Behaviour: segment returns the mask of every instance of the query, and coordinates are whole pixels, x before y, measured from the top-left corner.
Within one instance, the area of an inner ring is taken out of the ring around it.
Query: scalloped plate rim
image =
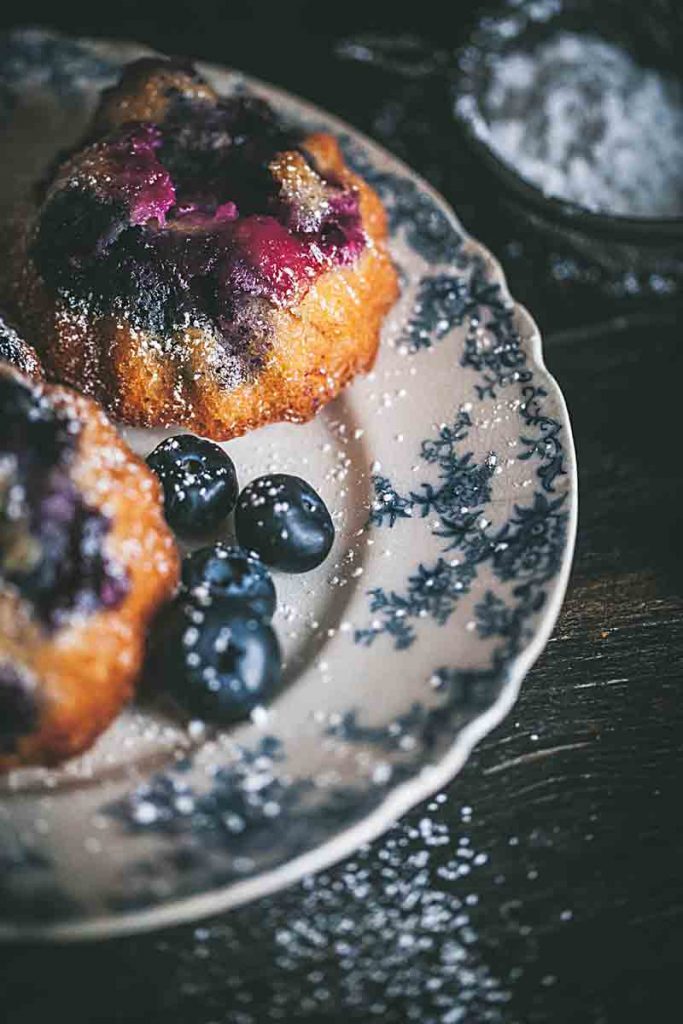
[[[236,883],[175,899],[153,908],[36,926],[0,924],[0,941],[77,942],[87,940],[100,940],[179,925],[224,912],[287,887],[350,856],[360,846],[376,839],[402,816],[451,781],[463,767],[474,747],[503,720],[517,699],[524,678],[542,652],[554,628],[563,603],[572,566],[578,522],[578,488],[576,454],[567,405],[558,383],[546,367],[540,330],[528,310],[510,295],[506,277],[497,259],[461,225],[448,201],[409,165],[349,123],[301,97],[264,80],[229,67],[197,60],[196,65],[210,74],[233,75],[239,80],[261,87],[315,116],[323,112],[326,122],[339,131],[346,132],[391,163],[392,168],[408,177],[433,199],[462,234],[465,244],[487,262],[505,297],[512,301],[524,346],[534,367],[540,372],[557,407],[565,437],[569,482],[569,517],[561,567],[553,581],[549,602],[531,640],[507,668],[507,678],[496,701],[485,711],[461,729],[447,753],[437,763],[423,767],[414,777],[397,785],[371,813],[327,841],[273,869]],[[156,51],[128,40],[80,38],[76,41],[100,50],[134,46],[139,50]]]

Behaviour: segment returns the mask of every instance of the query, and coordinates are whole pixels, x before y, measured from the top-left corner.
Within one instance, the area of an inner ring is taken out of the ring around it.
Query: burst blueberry
[[[103,608],[114,608],[124,599],[129,587],[127,573],[111,561],[106,553],[106,539],[112,525],[101,510],[87,503],[72,477],[72,466],[78,455],[81,426],[53,407],[52,403],[24,380],[11,375],[0,375],[0,461],[5,463],[5,480],[0,479],[0,581],[12,584],[47,629],[54,630],[74,613],[88,615]]]
[[[243,547],[256,552],[267,565],[289,573],[300,573],[308,571],[320,565],[328,555],[334,541],[335,531],[329,511],[319,494],[304,479],[286,474],[272,474],[258,478],[245,487],[239,497],[236,508],[235,524],[238,540]]]
[[[10,663],[0,663],[0,753],[12,753],[16,748],[16,740],[37,728],[40,715],[38,702],[35,690],[35,682]]]
[[[157,653],[152,658],[150,669],[155,683],[167,690],[188,715],[220,725],[227,725],[247,717],[253,708],[267,701],[278,689],[281,679],[281,658],[278,640],[271,626],[245,604],[225,599],[198,599],[192,597],[179,599],[170,611],[157,642]]]
[[[217,528],[233,510],[238,493],[237,475],[232,460],[216,443],[188,434],[175,436],[162,441],[147,458],[147,463],[159,478],[163,488],[165,513],[168,523],[179,534],[190,537],[199,537]]]
[[[219,543],[197,550],[185,558],[182,571],[183,584],[187,591],[242,602],[261,618],[271,619],[276,606],[276,592],[271,576],[261,561],[253,554],[235,546],[231,547]]]

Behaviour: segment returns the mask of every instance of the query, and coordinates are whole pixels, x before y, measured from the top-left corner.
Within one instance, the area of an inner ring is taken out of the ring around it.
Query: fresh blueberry
[[[160,479],[163,489],[166,520],[177,533],[189,537],[200,536],[216,528],[230,513],[234,507],[238,492],[237,476],[232,460],[219,446],[207,440],[189,434],[171,437],[160,443],[147,458],[147,463]]]
[[[272,619],[276,605],[276,592],[271,576],[261,561],[254,555],[238,547],[230,547],[218,543],[195,551],[183,560],[182,578],[185,588],[191,592],[205,592],[218,598],[230,599],[243,603],[264,619]]]
[[[278,640],[271,626],[244,604],[224,599],[196,598],[180,598],[170,610],[159,636],[150,667],[155,685],[166,690],[190,716],[223,725],[246,718],[254,707],[267,701],[278,688],[281,677],[281,658]]]
[[[288,573],[302,573],[317,567],[327,556],[333,543],[335,534],[333,522],[325,503],[315,490],[301,478],[285,474],[273,474],[257,478],[244,488],[237,502],[235,524],[239,543],[246,549],[255,551],[266,564]]]

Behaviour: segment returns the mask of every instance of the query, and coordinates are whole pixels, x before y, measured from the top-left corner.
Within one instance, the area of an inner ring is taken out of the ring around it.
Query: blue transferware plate
[[[442,199],[403,164],[340,121],[269,85],[214,67],[201,68],[222,93],[247,89],[268,99],[288,119],[340,135],[349,161],[377,188],[390,214],[392,252],[402,277],[402,297],[387,321],[377,366],[309,425],[272,425],[227,445],[243,480],[275,469],[301,474],[319,488],[334,515],[339,535],[329,560],[311,575],[276,579],[280,602],[275,624],[284,646],[288,684],[274,704],[234,730],[215,733],[197,723],[183,727],[157,710],[138,706],[126,711],[88,754],[54,770],[21,770],[0,781],[0,935],[6,938],[81,939],[168,925],[220,911],[268,893],[346,856],[452,778],[472,748],[510,709],[527,670],[541,652],[559,612],[568,577],[576,528],[577,480],[571,429],[562,395],[543,363],[539,333],[528,313],[510,300],[500,267],[480,244],[469,238]],[[0,107],[3,159],[0,195],[9,206],[61,148],[79,139],[101,87],[112,83],[120,64],[146,51],[128,44],[77,42],[36,31],[12,34],[0,44]],[[138,452],[146,453],[159,441],[159,432],[125,431]]]

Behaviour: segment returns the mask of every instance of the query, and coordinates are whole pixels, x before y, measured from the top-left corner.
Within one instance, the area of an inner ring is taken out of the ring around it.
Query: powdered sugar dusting
[[[453,809],[443,792],[405,821],[391,829],[380,843],[361,847],[355,856],[326,873],[304,879],[300,886],[232,916],[167,935],[157,941],[156,952],[176,979],[174,994],[176,1007],[187,1013],[200,1006],[208,1021],[219,1020],[226,1004],[230,1006],[229,1020],[237,1024],[324,1020],[325,1014],[344,1012],[351,1021],[387,1020],[439,1024],[499,1024],[508,1019],[511,983],[522,969],[499,973],[479,941],[478,926],[483,876],[492,873],[488,851],[475,846],[470,834],[473,809],[465,804]],[[275,969],[256,981],[250,968],[256,943],[262,951],[265,942]],[[509,916],[510,908],[504,903],[499,910],[503,922]],[[292,981],[305,977],[304,989]]]

